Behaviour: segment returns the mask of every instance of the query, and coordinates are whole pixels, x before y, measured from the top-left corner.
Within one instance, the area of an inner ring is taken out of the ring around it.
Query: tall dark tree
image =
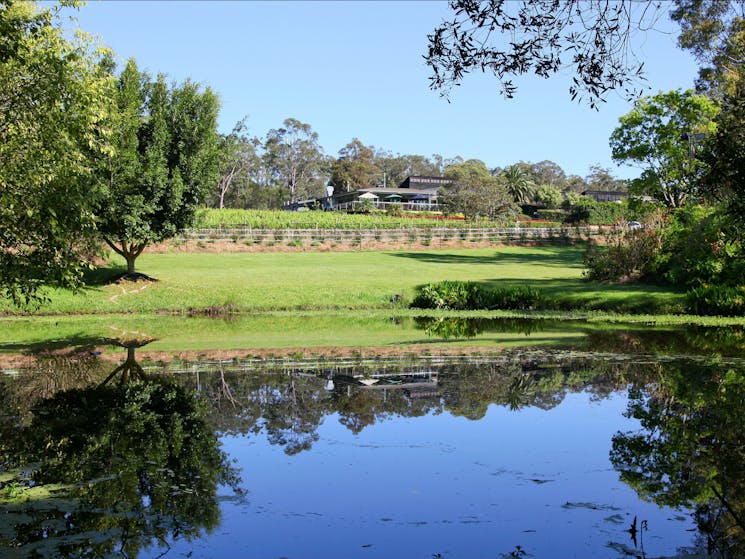
[[[722,109],[717,119],[718,128],[715,136],[710,140],[708,152],[704,152],[704,157],[709,166],[710,171],[705,180],[705,189],[714,198],[724,203],[729,215],[733,218],[740,239],[745,239],[745,73],[739,77],[733,92],[725,96]]]
[[[331,182],[337,192],[369,188],[382,181],[382,173],[375,156],[375,147],[363,144],[359,139],[355,138],[339,151],[339,156],[332,166]]]
[[[219,106],[217,96],[208,88],[203,91],[200,86],[192,82],[169,86],[161,74],[155,81],[139,71],[134,60],[130,60],[119,78],[114,97],[114,108],[111,120],[113,152],[101,160],[97,173],[104,195],[97,208],[98,227],[106,243],[127,261],[127,275],[135,275],[135,260],[149,244],[173,237],[178,231],[191,223],[196,210],[206,197],[208,188],[217,182],[219,167],[219,151],[217,147],[217,117]]]

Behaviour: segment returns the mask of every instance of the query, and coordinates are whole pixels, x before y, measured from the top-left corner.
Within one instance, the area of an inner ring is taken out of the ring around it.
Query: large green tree
[[[641,177],[634,182],[633,186],[637,193],[651,195],[663,201],[670,207],[679,207],[685,203],[706,172],[706,164],[699,158],[695,157],[696,139],[712,135],[716,128],[714,118],[719,111],[718,106],[705,96],[695,94],[692,90],[675,90],[639,99],[632,110],[620,118],[620,124],[611,135],[610,142],[613,159],[618,162],[640,167],[643,171]]]
[[[82,35],[67,40],[59,25],[54,8],[41,8],[30,2],[0,2],[0,297],[9,297],[18,305],[39,299],[38,288],[46,282],[71,287],[80,285],[94,227],[94,217],[89,203],[98,195],[90,179],[92,154],[107,153],[108,146],[103,123],[106,113],[104,101],[110,80],[107,64],[108,52],[97,48]]]
[[[113,152],[99,160],[97,176],[104,194],[97,208],[98,228],[107,244],[127,261],[127,275],[135,275],[135,260],[149,244],[169,238],[192,222],[195,211],[205,198],[209,187],[216,183],[219,175],[219,152],[217,144],[218,97],[208,88],[204,91],[198,84],[188,81],[180,85],[168,85],[161,74],[155,80],[138,70],[135,60],[130,60],[121,74],[113,93],[114,103],[111,120]]]
[[[469,160],[462,163],[452,165],[445,170],[444,176],[450,180],[449,184],[441,188],[439,194],[439,199],[450,211],[463,213],[466,219],[473,219],[483,217],[495,219],[509,216],[515,213],[516,209],[512,197],[502,181],[497,177],[492,176],[484,163],[479,160]]]

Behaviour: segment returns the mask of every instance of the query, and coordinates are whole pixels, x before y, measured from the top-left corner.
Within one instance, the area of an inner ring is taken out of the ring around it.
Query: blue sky
[[[495,80],[473,74],[452,92],[449,103],[427,87],[429,72],[422,59],[427,46],[426,36],[450,13],[446,1],[223,2],[131,1],[91,1],[76,14],[79,28],[99,36],[123,61],[132,56],[150,73],[162,72],[180,82],[188,77],[212,87],[222,98],[220,129],[227,132],[246,114],[251,135],[264,136],[269,129],[278,127],[290,116],[313,126],[326,153],[334,155],[355,136],[365,143],[397,153],[481,158],[490,167],[508,165],[518,161],[554,160],[568,172],[585,176],[593,163],[611,167],[620,178],[637,176],[636,169],[615,167],[610,157],[608,137],[630,105],[622,98],[612,94],[598,112],[570,100],[568,93],[569,73],[550,79],[522,78],[515,81],[519,87],[515,100],[505,100],[498,94]],[[647,64],[649,92],[691,87],[697,69],[692,58],[675,47],[675,28],[664,21],[659,26],[669,33],[652,32],[637,38],[636,49]]]

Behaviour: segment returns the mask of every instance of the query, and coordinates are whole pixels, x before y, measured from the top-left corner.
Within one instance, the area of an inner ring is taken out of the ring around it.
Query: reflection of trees
[[[611,460],[623,479],[643,497],[661,505],[695,507],[699,528],[709,539],[709,547],[716,547],[726,557],[744,557],[745,552],[745,417],[742,412],[745,401],[745,370],[724,367],[717,369],[690,363],[684,366],[667,366],[654,391],[632,391],[628,414],[640,421],[642,429],[637,432],[618,433],[613,440]]]
[[[438,337],[446,340],[451,339],[461,339],[472,338],[484,332],[511,333],[518,333],[526,335],[547,329],[551,323],[547,321],[538,319],[497,319],[450,317],[415,317],[415,323],[417,328],[424,330],[429,337]]]
[[[220,517],[216,494],[218,484],[225,483],[237,488],[237,474],[228,464],[215,436],[194,396],[173,382],[154,381],[114,386],[107,385],[64,391],[35,405],[30,425],[12,439],[0,443],[5,463],[24,467],[25,474],[17,477],[16,482],[25,487],[20,499],[4,504],[16,527],[9,545],[23,548],[30,555],[72,557],[103,557],[115,552],[127,557],[136,557],[141,549],[154,545],[166,545],[170,538],[191,539],[215,527]],[[63,498],[51,498],[51,491],[58,491]]]

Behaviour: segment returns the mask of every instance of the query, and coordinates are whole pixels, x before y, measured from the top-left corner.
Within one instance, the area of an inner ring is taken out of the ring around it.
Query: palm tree
[[[506,188],[517,204],[523,204],[530,200],[533,194],[534,186],[527,172],[516,164],[502,170],[502,176],[505,181]]]

